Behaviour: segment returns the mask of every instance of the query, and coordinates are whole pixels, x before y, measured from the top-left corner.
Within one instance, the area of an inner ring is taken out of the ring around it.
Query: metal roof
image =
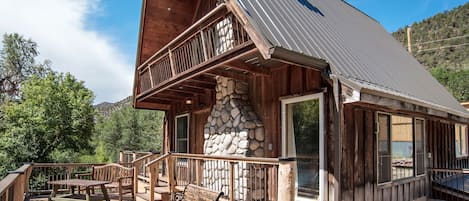
[[[319,59],[323,59],[329,64],[333,74],[362,88],[416,101],[425,105],[431,105],[441,110],[468,118],[469,114],[449,92],[431,76],[417,60],[411,55],[376,21],[347,3],[340,0],[236,0],[250,22],[273,48],[278,47]]]

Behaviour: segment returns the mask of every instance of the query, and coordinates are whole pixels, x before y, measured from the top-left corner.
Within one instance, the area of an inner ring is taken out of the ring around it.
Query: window
[[[176,152],[181,153],[188,153],[188,143],[189,123],[189,116],[188,114],[184,114],[176,117],[176,121],[175,125],[176,129],[175,150]]]
[[[425,173],[425,156],[424,129],[424,120],[422,119],[415,119],[415,149],[416,171],[416,175],[421,175]]]
[[[295,184],[296,188],[296,200],[324,200],[323,195],[325,178],[323,170],[325,169],[324,165],[323,128],[323,94],[312,94],[310,95],[290,98],[282,100],[282,144],[282,157],[292,157],[296,159],[296,173],[297,175]]]
[[[468,130],[467,125],[457,124],[455,124],[455,147],[456,157],[461,157],[468,156]]]
[[[377,166],[378,170],[378,183],[383,183],[414,176],[424,174],[425,170],[424,131],[424,120],[420,119],[414,119],[410,117],[395,115],[391,115],[382,113],[378,113],[377,143],[378,149],[378,162]]]

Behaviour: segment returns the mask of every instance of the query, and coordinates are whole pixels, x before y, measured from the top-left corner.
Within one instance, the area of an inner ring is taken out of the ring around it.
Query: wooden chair
[[[223,192],[218,192],[192,184],[188,184],[184,189],[184,191],[180,193],[176,194],[176,200],[199,201],[219,201],[220,199],[224,194]]]
[[[135,200],[135,197],[133,188],[134,184],[133,173],[134,168],[128,168],[116,163],[113,163],[101,166],[96,166],[92,168],[92,172],[87,174],[77,174],[77,178],[82,179],[90,178],[93,180],[108,181],[113,182],[104,186],[110,189],[117,189],[119,196],[119,201],[122,201],[123,195],[126,194],[131,194],[133,200]]]

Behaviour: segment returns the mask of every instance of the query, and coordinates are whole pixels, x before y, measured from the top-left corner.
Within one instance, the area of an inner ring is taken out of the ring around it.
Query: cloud
[[[57,71],[62,72],[69,72],[81,80],[85,81],[85,85],[95,93],[95,102],[98,103],[104,101],[116,101],[131,94],[133,74],[133,65],[132,61],[128,61],[123,53],[119,51],[116,44],[112,42],[112,37],[104,35],[97,30],[91,30],[87,28],[86,20],[90,15],[95,14],[99,11],[99,1],[94,0],[0,0],[0,13],[2,13],[0,19],[0,34],[16,32],[37,42],[39,47],[40,54],[40,59],[50,59],[53,63],[52,68]]]

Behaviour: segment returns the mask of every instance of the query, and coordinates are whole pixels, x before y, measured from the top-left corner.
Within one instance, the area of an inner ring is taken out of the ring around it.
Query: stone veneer
[[[216,94],[216,103],[213,107],[210,115],[204,128],[204,155],[243,156],[264,157],[264,126],[254,111],[249,101],[248,86],[246,82],[224,77],[217,77]],[[235,164],[235,195],[238,200],[247,200],[264,194],[258,190],[252,188],[252,182],[263,183],[263,178],[251,175],[252,167],[246,163]],[[228,182],[229,178],[228,169],[229,164],[219,161],[209,162],[204,164],[204,185],[214,190],[228,192]]]

